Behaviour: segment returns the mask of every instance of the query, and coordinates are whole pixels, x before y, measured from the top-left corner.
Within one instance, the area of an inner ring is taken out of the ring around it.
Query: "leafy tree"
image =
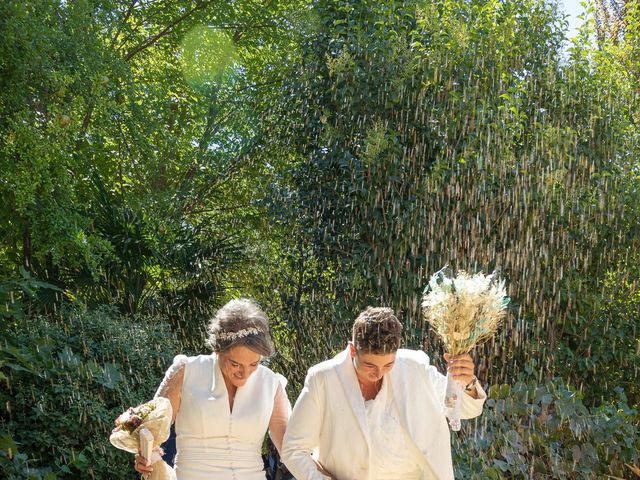
[[[240,260],[245,259],[262,237],[253,231],[257,220],[259,188],[275,163],[260,122],[269,113],[282,73],[275,67],[290,57],[290,18],[301,2],[242,2],[241,6],[217,1],[189,2],[88,1],[68,3],[46,0],[2,3],[2,30],[7,42],[2,46],[0,164],[3,173],[0,193],[6,200],[0,209],[0,278],[15,279],[20,266],[64,290],[67,299],[91,305],[115,302],[125,314],[142,311],[170,311],[180,325],[192,317],[198,323],[236,282],[229,280]]]
[[[295,235],[297,250],[291,247],[287,265],[304,265],[305,273],[284,299],[300,312],[289,319],[296,336],[306,341],[318,334],[329,342],[313,346],[322,358],[348,336],[348,326],[355,313],[368,304],[389,304],[404,314],[407,342],[438,352],[421,319],[419,300],[428,276],[447,263],[467,270],[501,268],[514,303],[511,319],[496,342],[485,347],[480,375],[506,381],[529,365],[542,374],[566,374],[577,365],[563,362],[575,348],[582,321],[595,316],[605,276],[637,245],[637,175],[633,174],[637,151],[626,135],[632,127],[629,106],[636,104],[629,88],[619,90],[620,82],[589,42],[589,25],[565,55],[564,21],[554,5],[528,0],[513,2],[356,2],[346,1],[315,1],[313,16],[303,37],[302,58],[285,99],[289,110],[300,114],[290,117],[288,137],[281,140],[295,161],[283,175],[274,210]]]

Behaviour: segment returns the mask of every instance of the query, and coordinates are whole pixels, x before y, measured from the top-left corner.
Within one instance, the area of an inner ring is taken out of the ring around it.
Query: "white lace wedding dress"
[[[273,436],[274,426],[282,429],[281,438],[290,408],[284,389],[287,379],[261,365],[236,392],[232,412],[230,408],[226,386],[215,354],[190,357],[178,355],[165,377],[165,381],[184,366],[184,377],[179,411],[175,422],[177,454],[175,458],[175,470],[178,480],[265,480],[265,475],[261,449],[265,433],[269,427]]]

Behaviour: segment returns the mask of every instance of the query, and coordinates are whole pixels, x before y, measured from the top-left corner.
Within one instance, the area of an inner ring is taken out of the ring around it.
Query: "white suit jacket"
[[[323,480],[327,478],[318,471],[311,455],[338,480],[369,480],[369,435],[366,423],[366,410],[350,355],[347,349],[335,357],[312,367],[308,372],[303,389],[295,405],[286,430],[283,445],[282,460],[297,480]],[[446,377],[431,366],[427,355],[421,351],[399,349],[393,368],[385,381],[391,381],[391,387],[400,415],[413,447],[414,457],[422,466],[424,479],[454,480],[449,429],[443,406],[446,387]],[[462,418],[472,418],[481,414],[486,394],[479,386],[477,400],[465,394],[462,401]]]

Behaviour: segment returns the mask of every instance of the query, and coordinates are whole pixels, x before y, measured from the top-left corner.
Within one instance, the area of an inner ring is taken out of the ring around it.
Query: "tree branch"
[[[117,29],[111,41],[111,45],[115,45],[118,37],[122,31],[123,28],[126,23],[133,12],[134,8],[138,1],[139,0],[133,0],[129,6],[122,19],[120,27]]]
[[[182,210],[182,215],[186,215],[191,214],[194,210],[201,202],[203,198],[210,196],[216,190],[220,188],[231,180],[243,164],[243,160],[249,156],[262,138],[258,136],[250,140],[241,150],[237,155],[218,176],[221,181],[207,183],[200,188],[195,194],[193,198]]]
[[[221,86],[221,78],[219,75],[216,84],[211,87],[209,102],[209,108],[207,114],[207,118],[206,125],[199,143],[199,149],[202,153],[206,149],[214,133],[214,121],[220,111],[220,107],[217,103],[217,96]]]
[[[196,12],[205,8],[208,2],[206,2],[195,6],[195,7],[176,19],[176,20],[167,26],[157,34],[148,38],[135,47],[123,58],[128,61],[134,56],[144,50],[156,43],[157,41],[166,36],[177,26]]]
[[[84,116],[82,125],[76,141],[75,148],[75,152],[79,151],[82,145],[82,141],[88,129],[89,125],[91,121],[92,115],[95,105],[95,100],[91,99],[88,104],[87,109]]]

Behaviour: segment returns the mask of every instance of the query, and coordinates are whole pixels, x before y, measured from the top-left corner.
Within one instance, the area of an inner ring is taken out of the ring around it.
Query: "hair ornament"
[[[248,328],[242,329],[235,332],[220,332],[215,335],[217,341],[232,341],[252,335],[258,335],[261,331],[254,327],[250,327]]]

